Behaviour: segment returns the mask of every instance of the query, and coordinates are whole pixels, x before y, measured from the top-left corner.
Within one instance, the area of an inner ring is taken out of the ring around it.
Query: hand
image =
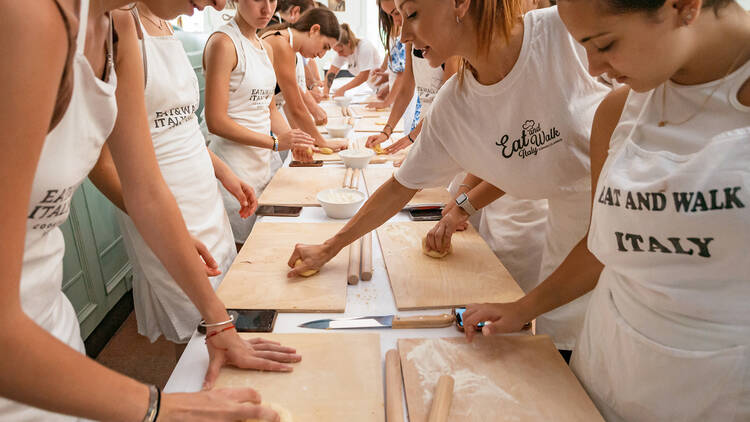
[[[240,179],[234,172],[228,171],[221,175],[220,181],[226,190],[236,198],[240,205],[239,214],[243,219],[251,216],[257,208],[258,204],[254,189],[248,184]]]
[[[366,108],[370,110],[375,110],[388,108],[390,106],[384,101],[374,101],[376,102],[371,102],[366,105]]]
[[[383,85],[378,91],[377,90],[376,97],[381,101],[385,99],[388,95],[390,91],[390,88],[388,84],[382,81]],[[375,86],[380,85],[381,81],[375,84],[377,85]]]
[[[372,148],[377,145],[381,144],[383,142],[387,141],[389,137],[385,134],[383,133],[379,133],[374,135],[369,136],[366,142],[365,146],[368,148]]]
[[[320,245],[309,245],[297,244],[288,262],[288,266],[292,268],[287,274],[288,279],[298,276],[302,273],[309,270],[318,270],[326,263],[336,256],[328,245],[324,244]],[[295,268],[294,266],[297,260],[302,260],[302,266]]]
[[[279,421],[279,415],[273,410],[260,406],[262,396],[254,390],[249,388],[240,388],[238,389],[220,389],[195,393],[184,393],[162,394],[159,416],[159,421],[166,422],[234,422],[238,420],[257,419],[273,422]]]
[[[321,107],[317,106],[312,110],[312,114],[315,121],[316,126],[321,126],[327,124],[328,120],[328,117],[326,113]]]
[[[301,361],[301,356],[297,354],[295,349],[283,346],[276,342],[258,338],[247,340],[243,340],[234,329],[213,336],[207,340],[207,344],[210,360],[203,384],[203,389],[208,390],[212,388],[221,368],[226,365],[232,366],[242,369],[253,369],[263,371],[290,372],[294,369],[285,363],[293,363]],[[208,330],[209,334],[225,327],[213,327]]]
[[[313,89],[309,90],[310,93],[313,99],[314,99],[316,103],[320,103],[325,97],[324,93],[323,92],[320,87],[314,87]]]
[[[293,159],[297,161],[304,162],[313,162],[313,153],[319,150],[315,147],[296,147],[291,150]]]
[[[331,93],[331,97],[336,98],[334,97],[344,96],[348,90],[342,87]]]
[[[407,136],[400,138],[400,139],[384,149],[385,153],[392,154],[402,150],[412,145],[413,144]]]
[[[439,252],[444,252],[450,247],[452,234],[457,231],[457,227],[468,220],[468,217],[465,212],[459,208],[454,208],[452,211],[444,215],[442,219],[428,232],[426,239],[427,249]]]
[[[194,245],[200,257],[204,264],[206,275],[209,277],[219,276],[221,272],[218,267],[218,263],[216,261],[212,256],[210,252],[203,242],[202,242],[196,237],[191,235]]]
[[[452,209],[458,206],[456,205],[455,198],[447,204],[443,209],[444,210],[440,213],[444,216],[452,211]],[[466,221],[458,224],[456,228],[456,231],[460,232],[468,229],[468,220]],[[460,192],[459,190],[459,195],[462,193],[467,193],[465,192]]]
[[[482,334],[486,336],[503,333],[512,333],[521,331],[524,327],[524,325],[533,319],[533,316],[527,314],[526,309],[518,302],[510,302],[512,303],[490,304],[472,304],[467,306],[467,309],[462,316],[464,323],[464,332],[468,341],[471,342],[476,332],[472,327],[476,327],[479,323],[486,322],[482,330]]]
[[[318,146],[321,148],[326,147],[331,149],[336,152],[343,150],[348,149],[349,142],[348,139],[340,138],[334,138],[326,140],[326,144]]]
[[[314,139],[309,135],[303,131],[298,129],[291,129],[278,137],[279,151],[289,150],[295,148],[303,148],[312,147],[314,144]]]

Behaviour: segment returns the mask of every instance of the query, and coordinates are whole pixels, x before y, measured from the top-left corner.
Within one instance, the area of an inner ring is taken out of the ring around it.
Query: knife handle
[[[454,316],[450,314],[444,314],[440,315],[427,315],[408,317],[395,316],[392,321],[392,328],[395,329],[420,328],[440,328],[447,327],[453,324],[455,320]]]

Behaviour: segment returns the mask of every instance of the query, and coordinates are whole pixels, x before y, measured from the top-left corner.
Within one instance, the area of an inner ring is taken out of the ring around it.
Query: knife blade
[[[375,328],[391,328],[396,329],[419,328],[440,328],[447,327],[453,324],[455,320],[454,315],[448,314],[440,315],[426,315],[403,317],[393,315],[375,316],[369,316],[353,318],[319,319],[319,320],[309,321],[299,325],[298,327],[316,329],[352,329]]]

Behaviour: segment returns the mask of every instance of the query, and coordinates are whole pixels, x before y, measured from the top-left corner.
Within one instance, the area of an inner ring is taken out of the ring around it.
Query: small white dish
[[[359,208],[365,200],[365,194],[357,190],[342,188],[336,188],[320,191],[317,195],[317,199],[327,216],[334,219],[348,219],[355,215]]]

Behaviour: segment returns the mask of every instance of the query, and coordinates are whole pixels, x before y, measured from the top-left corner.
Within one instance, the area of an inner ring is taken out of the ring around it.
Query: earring
[[[457,15],[456,18],[456,24],[461,24],[461,20]]]

